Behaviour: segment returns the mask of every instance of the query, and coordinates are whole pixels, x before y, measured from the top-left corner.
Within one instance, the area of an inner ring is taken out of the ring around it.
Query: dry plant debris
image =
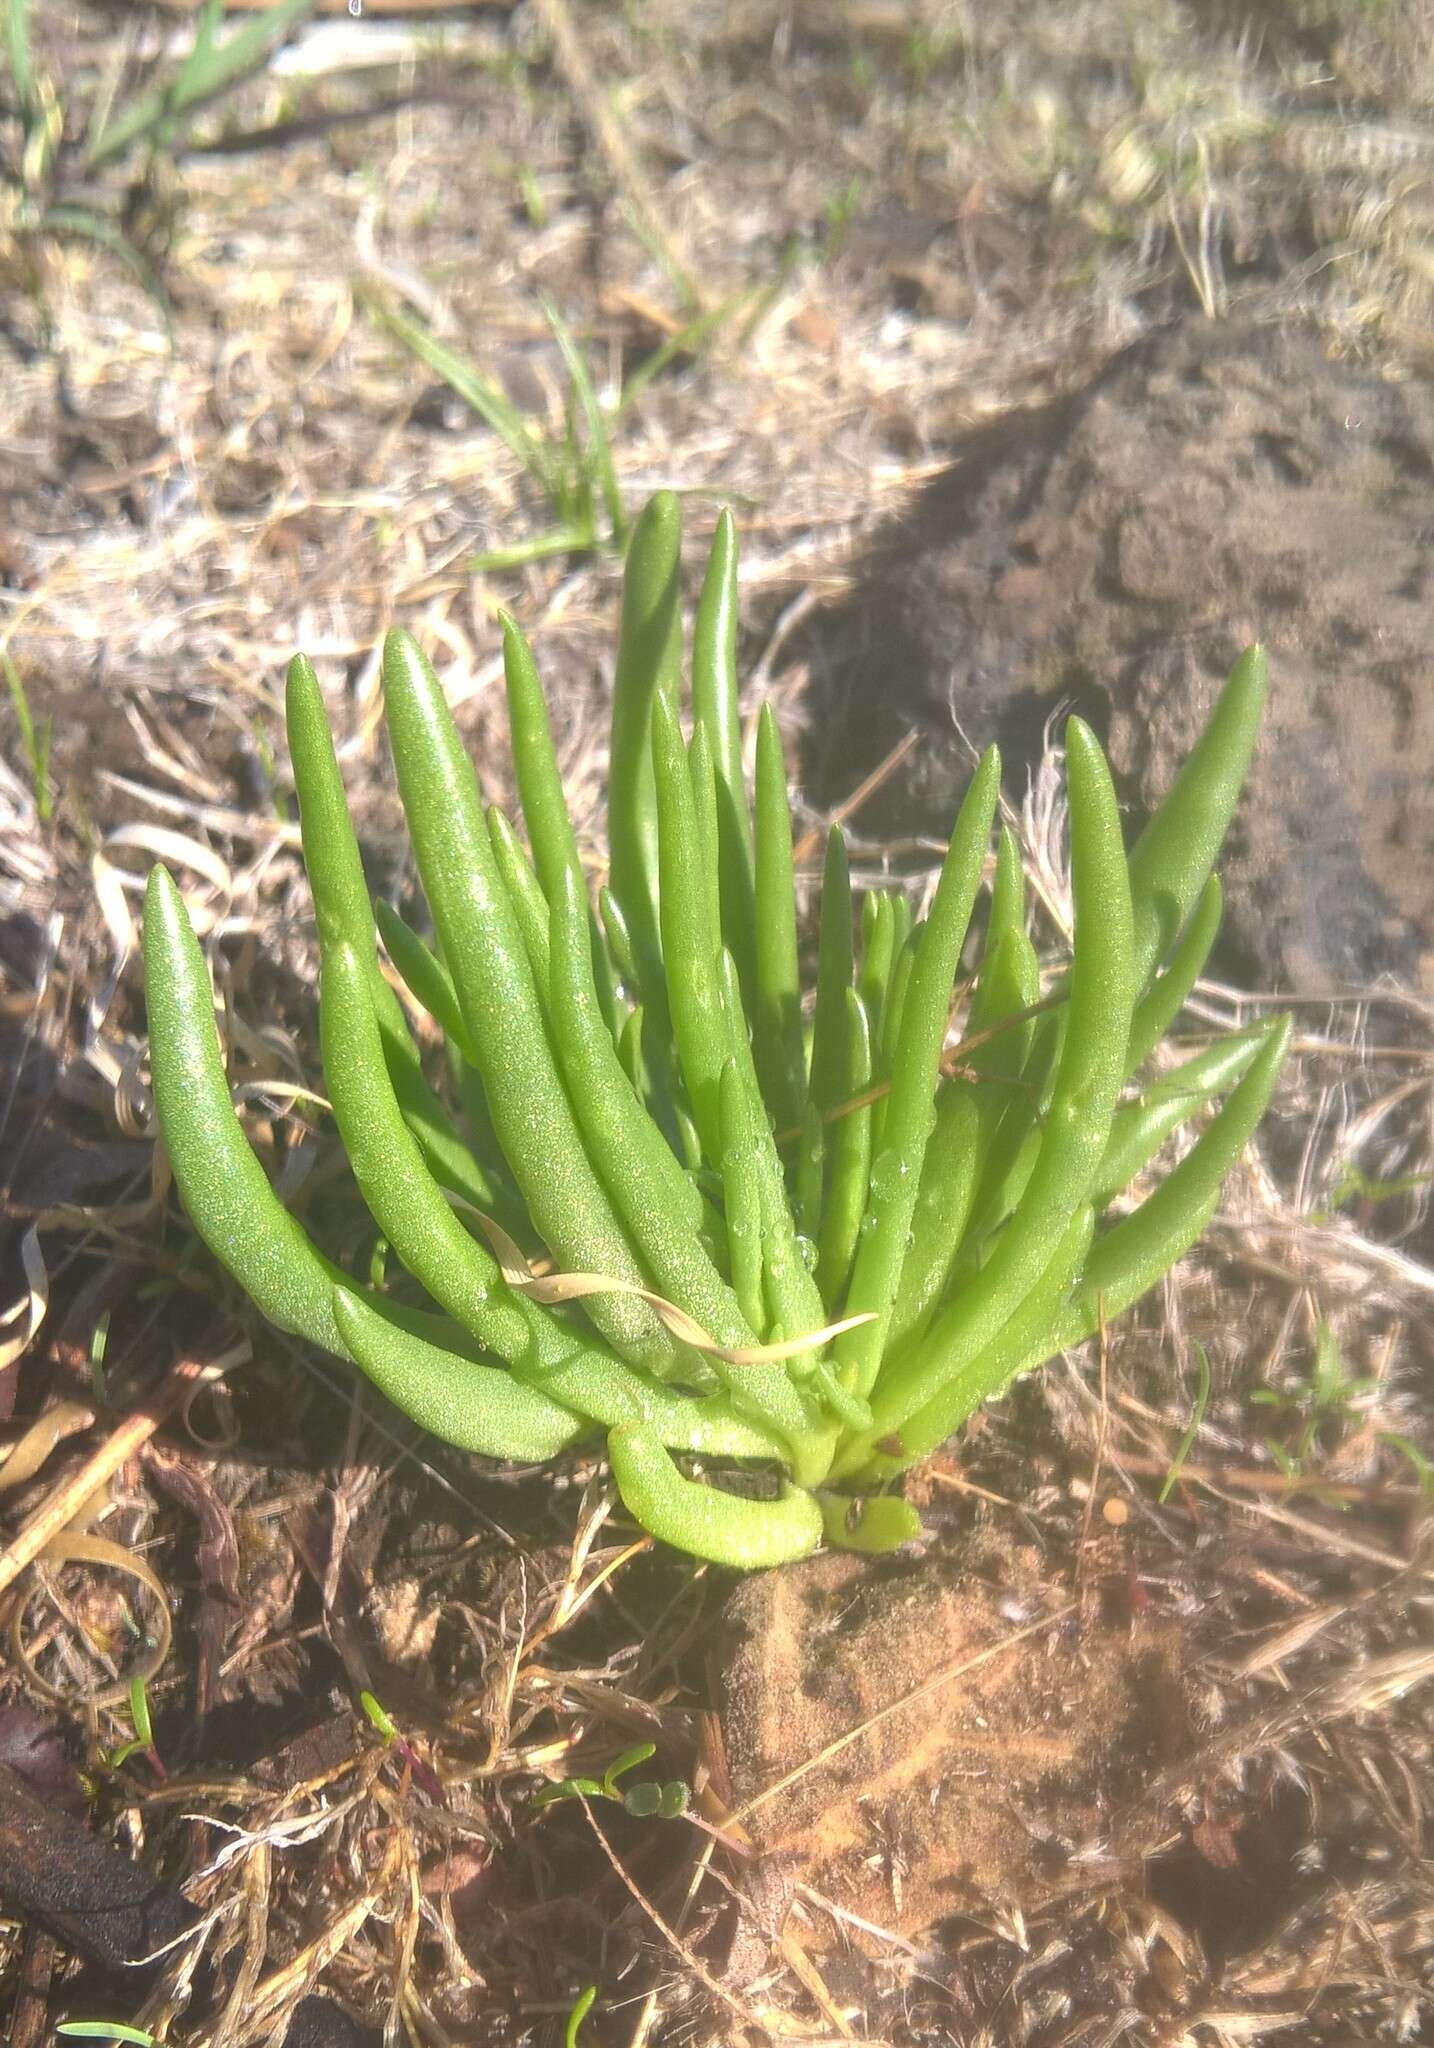
[[[1019,1544],[1043,1595],[1096,1627],[1171,1632],[1180,1640],[1191,1745],[1111,1821],[1155,1852],[1044,1903],[885,1944],[803,1898],[771,1944],[703,1708],[719,1588],[639,1553],[587,1503],[419,1453],[402,1427],[273,1335],[150,1442],[194,1478],[184,1506],[132,1457],[107,1482],[97,1526],[147,1557],[176,1601],[176,1652],[151,1688],[163,1784],[140,1758],[96,1782],[93,1814],[206,1916],[205,1976],[183,1955],[148,2004],[102,2009],[207,2048],[269,2037],[312,1983],[423,2043],[557,2041],[582,1984],[602,1985],[584,2043],[851,2039],[1044,2047],[1413,2042],[1431,2033],[1429,1566],[1420,1456],[1430,1455],[1429,1048],[1425,1019],[1396,1039],[1383,1007],[1308,1010],[1274,1137],[1231,1189],[1214,1240],[1137,1329],[996,1410],[959,1457],[928,1468],[933,1570],[967,1563],[977,1601],[1007,1597],[991,1561]],[[50,1307],[1,1387],[9,1443],[57,1399],[94,1411],[3,1504],[7,1541],[151,1399],[177,1355],[212,1364],[234,1345],[233,1303],[210,1301],[144,1146],[133,888],[158,830],[183,834],[232,958],[235,1082],[285,1189],[317,1191],[333,1159],[321,1116],[293,1093],[317,1072],[312,1044],[242,1031],[250,991],[296,1022],[309,977],[289,793],[275,774],[281,663],[301,643],[347,673],[336,707],[375,872],[399,881],[396,818],[374,732],[375,648],[395,620],[433,647],[480,762],[492,761],[493,604],[512,603],[564,693],[563,773],[596,803],[611,562],[548,561],[496,582],[467,574],[469,555],[534,534],[543,516],[519,467],[355,307],[355,283],[376,277],[474,354],[536,418],[559,423],[564,392],[539,287],[589,347],[611,404],[625,363],[682,323],[670,280],[627,225],[532,14],[474,8],[427,28],[326,21],[302,71],[253,86],[162,197],[177,346],[171,353],[146,298],[94,250],[65,248],[47,266],[53,351],[24,300],[6,293],[0,394],[0,645],[53,734],[54,815],[44,822],[10,710],[0,765],[0,1100],[7,1337],[34,1314],[19,1243],[37,1222]],[[1284,0],[1258,10],[1033,0],[1006,12],[857,0],[829,10],[661,3],[571,13],[694,274],[751,304],[714,345],[651,384],[613,443],[628,498],[667,484],[746,505],[747,580],[761,619],[746,666],[798,736],[812,714],[790,647],[802,617],[848,585],[866,536],[940,463],[953,430],[1078,383],[1121,342],[1171,313],[1314,318],[1331,345],[1422,374],[1431,329],[1427,10]],[[646,1740],[701,1792],[694,1820],[645,1823],[569,1805],[534,1820],[532,1792]],[[20,2016],[97,2009],[71,1964],[4,1923],[0,1988]],[[127,1713],[82,1705],[103,1673],[54,1620],[45,1653],[74,1703],[57,1727],[89,1766],[132,1732]],[[147,1617],[91,1572],[57,1566],[51,1588],[119,1672]],[[153,28],[147,11],[36,5],[39,31],[82,68]],[[1037,788],[1025,836],[1033,878],[1060,914],[1059,831]],[[1344,1377],[1291,1472],[1309,1424],[1319,1321],[1336,1331]],[[861,859],[920,888],[929,851],[873,837]],[[371,1690],[443,1797],[353,1709]],[[868,1874],[897,1867],[876,1815]],[[1220,1021],[1247,1014],[1229,989],[1203,992]]]

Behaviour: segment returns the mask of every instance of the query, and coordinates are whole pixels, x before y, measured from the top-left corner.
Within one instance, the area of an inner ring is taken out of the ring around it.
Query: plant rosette
[[[1269,1100],[1288,1041],[1287,1018],[1235,1033],[1144,1079],[1203,967],[1221,922],[1215,864],[1255,746],[1266,683],[1258,648],[1239,660],[1177,780],[1129,852],[1100,744],[1078,718],[1065,726],[1073,929],[1069,955],[1043,967],[1029,933],[1018,847],[996,820],[1000,766],[993,748],[976,767],[924,918],[897,887],[854,900],[841,830],[827,842],[813,1003],[802,988],[787,773],[775,717],[762,707],[749,786],[737,703],[737,541],[729,514],[720,519],[695,616],[689,732],[682,723],[679,501],[664,492],[647,505],[628,546],[611,728],[607,883],[591,900],[531,651],[510,617],[502,635],[514,766],[527,842],[481,794],[436,674],[406,631],[389,633],[383,657],[386,726],[434,941],[369,896],[314,667],[299,655],[288,671],[287,726],[321,954],[319,1022],[327,1094],[359,1191],[404,1271],[392,1291],[362,1286],[321,1251],[273,1192],[231,1103],[207,965],[171,876],[156,867],[146,894],[144,949],[155,1105],[179,1191],[200,1237],[271,1322],[355,1363],[413,1421],[463,1450],[540,1463],[603,1433],[618,1491],[633,1519],[661,1541],[726,1567],[776,1566],[822,1545],[887,1551],[919,1532],[894,1482],[1013,1381],[1130,1307],[1196,1242]],[[382,954],[447,1040],[448,1098],[426,1074]],[[1199,1130],[1152,1188],[1146,1170],[1185,1124]]]

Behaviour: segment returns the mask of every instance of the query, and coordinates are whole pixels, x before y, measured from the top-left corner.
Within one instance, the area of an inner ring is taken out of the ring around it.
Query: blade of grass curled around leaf
[[[833,1307],[843,1296],[859,1240],[862,1221],[867,1209],[871,1158],[872,1106],[865,1102],[827,1126],[828,1165],[827,1184],[818,1237],[817,1284],[824,1302]],[[845,991],[845,1037],[841,1083],[843,1103],[863,1096],[872,1083],[871,1031],[865,1004],[855,990]]]
[[[1231,1035],[1179,1067],[1154,1079],[1138,1101],[1125,1105],[1116,1115],[1093,1190],[1093,1199],[1102,1207],[1123,1191],[1149,1163],[1166,1139],[1179,1127],[1201,1112],[1215,1096],[1234,1086],[1256,1058],[1265,1040],[1263,1029]]]
[[[1072,718],[1066,732],[1075,935],[1061,1059],[1032,1171],[1017,1208],[979,1271],[971,1276],[918,1349],[893,1365],[872,1397],[878,1435],[898,1429],[1010,1321],[1037,1283],[1071,1217],[1087,1201],[1106,1144],[1123,1073],[1135,989],[1131,901],[1115,791],[1097,740],[1081,720]]]
[[[833,825],[828,834],[824,865],[819,929],[817,974],[809,1092],[812,1103],[822,1116],[843,1100],[842,1077],[847,1020],[845,997],[853,985],[853,902],[845,838],[839,825]]]
[[[544,1461],[559,1454],[591,1429],[589,1424],[531,1385],[501,1368],[479,1365],[395,1329],[342,1284],[333,1289],[333,1317],[349,1356],[392,1404],[430,1434],[463,1450],[498,1458]]]
[[[921,1177],[926,1146],[934,1122],[936,1086],[959,962],[976,899],[999,794],[1000,763],[995,748],[984,755],[959,813],[907,984],[880,1140],[874,1151],[868,1205],[869,1227],[863,1227],[847,1302],[852,1313],[871,1312],[876,1320],[839,1341],[836,1357],[844,1384],[869,1399],[877,1381]]]
[[[585,424],[587,443],[584,460],[590,475],[596,479],[603,499],[612,545],[620,549],[626,537],[627,524],[615,467],[605,413],[594,384],[589,366],[569,327],[551,300],[544,296],[539,301],[562,357]]]
[[[445,966],[393,906],[380,897],[372,903],[378,931],[394,967],[410,992],[464,1056],[468,1055],[467,1033],[452,980]]]
[[[1254,645],[1240,657],[1219,695],[1203,731],[1177,775],[1176,780],[1139,837],[1129,856],[1130,888],[1135,920],[1135,964],[1138,990],[1142,992],[1192,912],[1207,883],[1227,831],[1254,754],[1267,689],[1267,665],[1263,648]]]
[[[316,1249],[299,1223],[284,1209],[247,1141],[231,1099],[216,1027],[211,979],[176,885],[164,868],[153,869],[146,893],[143,942],[154,1098],[165,1145],[186,1210],[204,1243],[272,1323],[341,1357],[348,1355],[333,1319],[333,1285],[352,1285],[349,1277]],[[422,1334],[441,1329],[440,1319],[375,1302],[375,1313]]]
[[[665,693],[676,704],[681,648],[680,581],[681,505],[673,492],[659,492],[643,510],[629,542],[623,586],[622,615],[612,711],[608,795],[608,833],[611,887],[627,921],[644,980],[644,1000],[651,1005],[647,959],[661,959],[658,916],[659,876],[657,810],[651,747],[654,703]]]
[[[543,1007],[514,911],[494,857],[477,784],[436,676],[409,635],[395,630],[384,645],[387,719],[400,789],[421,877],[458,997],[499,1144],[538,1233],[562,1265],[600,1271],[641,1286],[646,1279],[589,1161],[547,1037]],[[641,1302],[614,1294],[591,1305],[591,1318],[622,1355],[653,1366],[673,1364],[672,1342]]]
[[[834,1548],[870,1555],[888,1555],[908,1543],[919,1539],[922,1533],[920,1515],[912,1504],[894,1495],[858,1496],[819,1491],[817,1497],[823,1518],[826,1541]]]
[[[541,1004],[546,1009],[550,972],[549,906],[537,876],[508,819],[496,804],[488,808],[487,819],[495,862],[519,928]]]
[[[1087,1204],[1072,1215],[1039,1280],[1017,1313],[959,1375],[943,1386],[896,1430],[860,1439],[837,1459],[835,1475],[856,1486],[885,1484],[947,1441],[980,1405],[999,1396],[1014,1378],[1043,1362],[1061,1347],[1051,1336],[1067,1306],[1092,1240],[1095,1210]]]
[[[1223,895],[1218,876],[1212,875],[1202,892],[1195,909],[1164,970],[1157,975],[1134,1011],[1126,1065],[1127,1078],[1138,1070],[1164,1038],[1185,1005],[1205,965],[1219,932],[1223,911]]]
[[[919,1338],[936,1309],[965,1235],[980,1180],[989,1134],[1004,1103],[993,1088],[979,1089],[962,1080],[946,1084],[938,1097],[936,1121],[926,1150],[908,1244],[888,1331],[888,1354]]]
[[[551,991],[550,1011],[559,1063],[590,1155],[627,1232],[657,1286],[724,1345],[743,1347],[757,1343],[757,1333],[746,1323],[735,1295],[717,1272],[701,1243],[702,1201],[624,1073],[598,1007],[592,979],[586,902],[571,871],[564,871],[552,906]]]
[[[729,1030],[728,1042],[738,1084],[746,1097],[748,1127],[754,1137],[754,1168],[762,1219],[764,1290],[772,1321],[781,1323],[786,1332],[814,1331],[825,1319],[825,1310],[814,1277],[805,1260],[787,1194],[785,1176],[761,1096],[752,1051],[741,1010],[736,967],[726,950],[719,956],[723,1009]],[[792,1367],[795,1377],[803,1376],[800,1361]]]
[[[802,1026],[792,831],[786,769],[780,734],[770,704],[764,704],[759,717],[755,777],[755,1000],[751,1013],[755,1057],[765,1104],[778,1129],[801,1128],[807,1095]]]
[[[608,1447],[614,1478],[625,1507],[641,1527],[662,1541],[718,1565],[745,1571],[766,1568],[805,1557],[819,1546],[823,1532],[822,1512],[812,1494],[786,1484],[778,1500],[751,1500],[684,1478],[654,1434],[639,1427],[627,1426],[610,1431]]]

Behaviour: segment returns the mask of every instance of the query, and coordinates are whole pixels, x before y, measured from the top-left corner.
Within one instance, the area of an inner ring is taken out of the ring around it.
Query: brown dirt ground
[[[0,219],[0,645],[55,732],[55,818],[38,818],[12,715],[0,711],[0,1097],[6,1303],[25,1292],[21,1237],[37,1222],[51,1312],[18,1370],[0,1375],[13,1436],[64,1399],[70,1425],[5,1509],[7,1541],[56,1485],[86,1488],[118,1414],[168,1388],[161,1427],[105,1477],[104,1532],[149,1560],[175,1604],[175,1649],[152,1688],[162,1779],[142,1760],[101,1770],[129,1715],[82,1703],[153,1627],[152,1594],[74,1563],[53,1589],[112,1639],[113,1669],[95,1673],[28,1580],[24,1629],[65,1704],[47,1709],[55,1780],[89,1767],[97,1822],[214,1917],[202,1967],[169,1966],[141,1993],[50,1957],[49,2011],[118,2016],[206,2048],[270,2040],[315,1983],[396,2040],[551,2044],[582,1983],[602,1987],[584,2041],[1215,2044],[1434,2040],[1434,1894],[1429,1883],[1430,1597],[1418,1467],[1390,1441],[1430,1443],[1429,1269],[1415,1256],[1430,1105],[1428,1043],[1385,1043],[1380,1010],[1312,1012],[1268,1140],[1234,1179],[1207,1247],[1110,1346],[1025,1384],[921,1475],[930,1537],[903,1598],[936,1606],[898,1653],[867,1655],[889,1612],[869,1575],[827,1615],[831,1663],[811,1713],[773,1719],[762,1672],[717,1735],[724,1586],[678,1561],[630,1551],[594,1465],[551,1477],[488,1471],[422,1442],[343,1375],[217,1299],[145,1144],[133,912],[157,828],[185,834],[194,902],[225,935],[239,1078],[314,1075],[311,939],[281,754],[281,668],[302,644],[325,677],[374,875],[403,890],[406,860],[375,726],[375,643],[399,619],[433,650],[495,792],[504,787],[494,608],[510,604],[535,639],[584,827],[594,830],[617,567],[603,554],[475,576],[468,557],[541,534],[548,516],[520,464],[366,312],[360,287],[426,316],[550,431],[561,424],[560,366],[539,302],[548,293],[586,343],[607,397],[692,311],[630,216],[537,8],[472,8],[426,23],[337,17],[293,68],[204,117],[197,148],[123,195],[171,294],[174,339],[124,269],[85,243],[22,244]],[[1330,349],[1426,377],[1434,312],[1434,27],[1413,0],[1059,1],[577,5],[579,37],[681,262],[723,324],[648,384],[613,434],[624,494],[680,487],[696,538],[729,501],[743,525],[746,669],[801,741],[808,716],[798,628],[861,578],[865,543],[975,425],[1078,387],[1119,347],[1171,315],[1314,322]],[[822,1810],[841,1853],[753,1868],[755,1724],[783,1734],[794,1767],[979,1641],[1014,1659],[914,1719],[941,1751],[924,1820],[896,1750],[854,1739]],[[699,1786],[699,1826],[531,1806],[538,1784],[652,1739],[655,1772]],[[41,55],[81,98],[118,54],[141,63],[176,14],[35,0]],[[334,1244],[364,1242],[322,1125],[260,1101],[252,1133]],[[973,1715],[1010,1737],[1059,1696],[1071,1749],[1045,1782],[1014,1744],[1001,1773],[1010,1822],[966,1818]],[[1293,1481],[1274,1462],[1302,1390],[1321,1314],[1365,1387],[1322,1418]],[[1330,1201],[1349,1159],[1414,1176],[1402,1196]],[[1203,1426],[1168,1497],[1159,1497],[1196,1396],[1198,1339],[1212,1366]],[[35,1939],[0,1927],[0,1996],[36,1979]],[[759,1634],[766,1675],[811,1651],[807,1623]],[[164,1378],[175,1359],[237,1361],[245,1368],[193,1392]],[[1036,880],[1059,887],[1038,799],[1025,819]],[[384,1701],[407,1746],[384,1747],[356,1708],[362,1688]],[[1013,1637],[1067,1607],[1050,1668]],[[921,870],[924,846],[869,851]]]

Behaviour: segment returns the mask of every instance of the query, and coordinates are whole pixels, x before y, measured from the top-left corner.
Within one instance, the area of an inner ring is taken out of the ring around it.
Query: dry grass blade
[[[799,1357],[832,1341],[843,1332],[876,1320],[867,1313],[842,1318],[812,1332],[768,1345],[733,1347],[717,1343],[689,1314],[667,1299],[636,1284],[597,1274],[535,1274],[518,1245],[495,1221],[455,1197],[454,1204],[473,1216],[493,1246],[506,1284],[541,1303],[555,1305],[608,1293],[620,1293],[643,1301],[654,1310],[675,1338],[698,1352],[737,1367],[765,1365]]]

